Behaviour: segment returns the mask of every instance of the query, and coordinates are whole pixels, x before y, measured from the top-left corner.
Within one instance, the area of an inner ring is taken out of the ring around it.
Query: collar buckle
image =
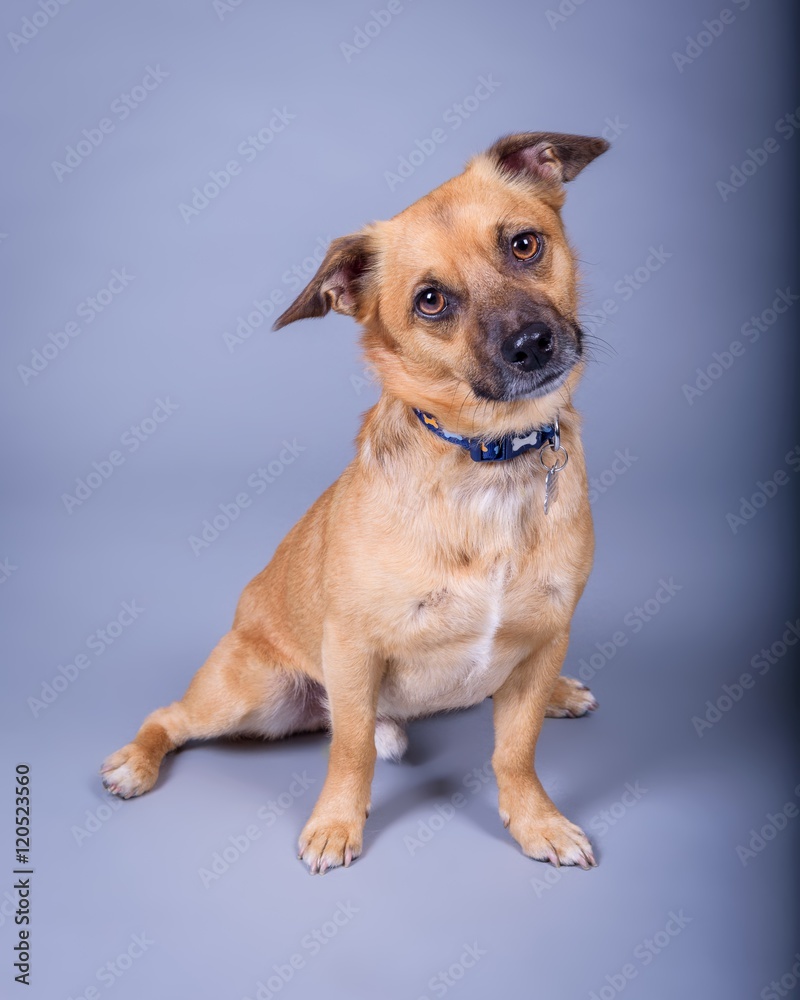
[[[554,451],[559,451],[561,447],[560,440],[560,428],[558,416],[556,415],[553,422],[552,429],[552,433],[550,436],[550,440]]]

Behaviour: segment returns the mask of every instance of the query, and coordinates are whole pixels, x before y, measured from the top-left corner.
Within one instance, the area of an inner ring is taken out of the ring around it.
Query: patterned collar
[[[474,462],[509,460],[527,451],[539,449],[547,442],[553,443],[556,435],[555,425],[549,424],[533,430],[526,434],[510,434],[500,438],[487,440],[467,437],[451,433],[443,429],[435,417],[414,407],[414,412],[424,426],[439,437],[468,451]]]

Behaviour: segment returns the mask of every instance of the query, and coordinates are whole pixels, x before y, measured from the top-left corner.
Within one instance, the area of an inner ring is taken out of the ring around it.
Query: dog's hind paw
[[[140,795],[152,788],[157,779],[159,771],[159,763],[153,764],[146,752],[132,742],[106,758],[100,770],[103,784],[107,790],[124,799]]]
[[[376,724],[375,743],[378,756],[383,760],[392,761],[400,761],[407,750],[408,740],[406,732],[403,726],[395,720],[385,717],[379,717]]]

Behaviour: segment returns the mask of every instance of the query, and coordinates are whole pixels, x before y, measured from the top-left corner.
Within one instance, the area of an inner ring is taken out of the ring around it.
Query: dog
[[[349,864],[361,854],[376,757],[399,760],[406,748],[405,722],[437,712],[465,708],[492,696],[495,736],[492,764],[498,785],[500,817],[527,857],[589,869],[597,863],[586,835],[559,812],[534,771],[534,752],[544,717],[582,716],[598,706],[589,689],[562,674],[572,616],[590,573],[594,542],[579,418],[570,400],[585,365],[585,338],[578,321],[577,266],[560,218],[567,183],[609,146],[604,139],[556,133],[521,133],[503,137],[452,178],[391,219],[334,240],[314,277],[273,328],[336,311],[360,323],[364,353],[382,388],[379,400],[364,416],[353,461],[284,538],[267,567],[245,587],[229,630],[194,677],[183,699],[148,715],[132,742],[107,758],[100,770],[105,788],[126,799],[154,786],[163,757],[189,740],[248,734],[275,739],[294,733],[331,729],[329,765],[323,789],[299,840],[299,855],[313,874]]]

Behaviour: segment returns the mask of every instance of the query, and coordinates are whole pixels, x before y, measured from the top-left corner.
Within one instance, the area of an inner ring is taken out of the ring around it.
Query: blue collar
[[[414,412],[424,426],[439,437],[468,451],[474,462],[509,460],[527,451],[539,449],[548,442],[554,443],[556,432],[554,425],[545,425],[526,434],[510,434],[497,439],[489,440],[468,437],[451,433],[443,429],[436,418],[429,414],[414,408]]]

